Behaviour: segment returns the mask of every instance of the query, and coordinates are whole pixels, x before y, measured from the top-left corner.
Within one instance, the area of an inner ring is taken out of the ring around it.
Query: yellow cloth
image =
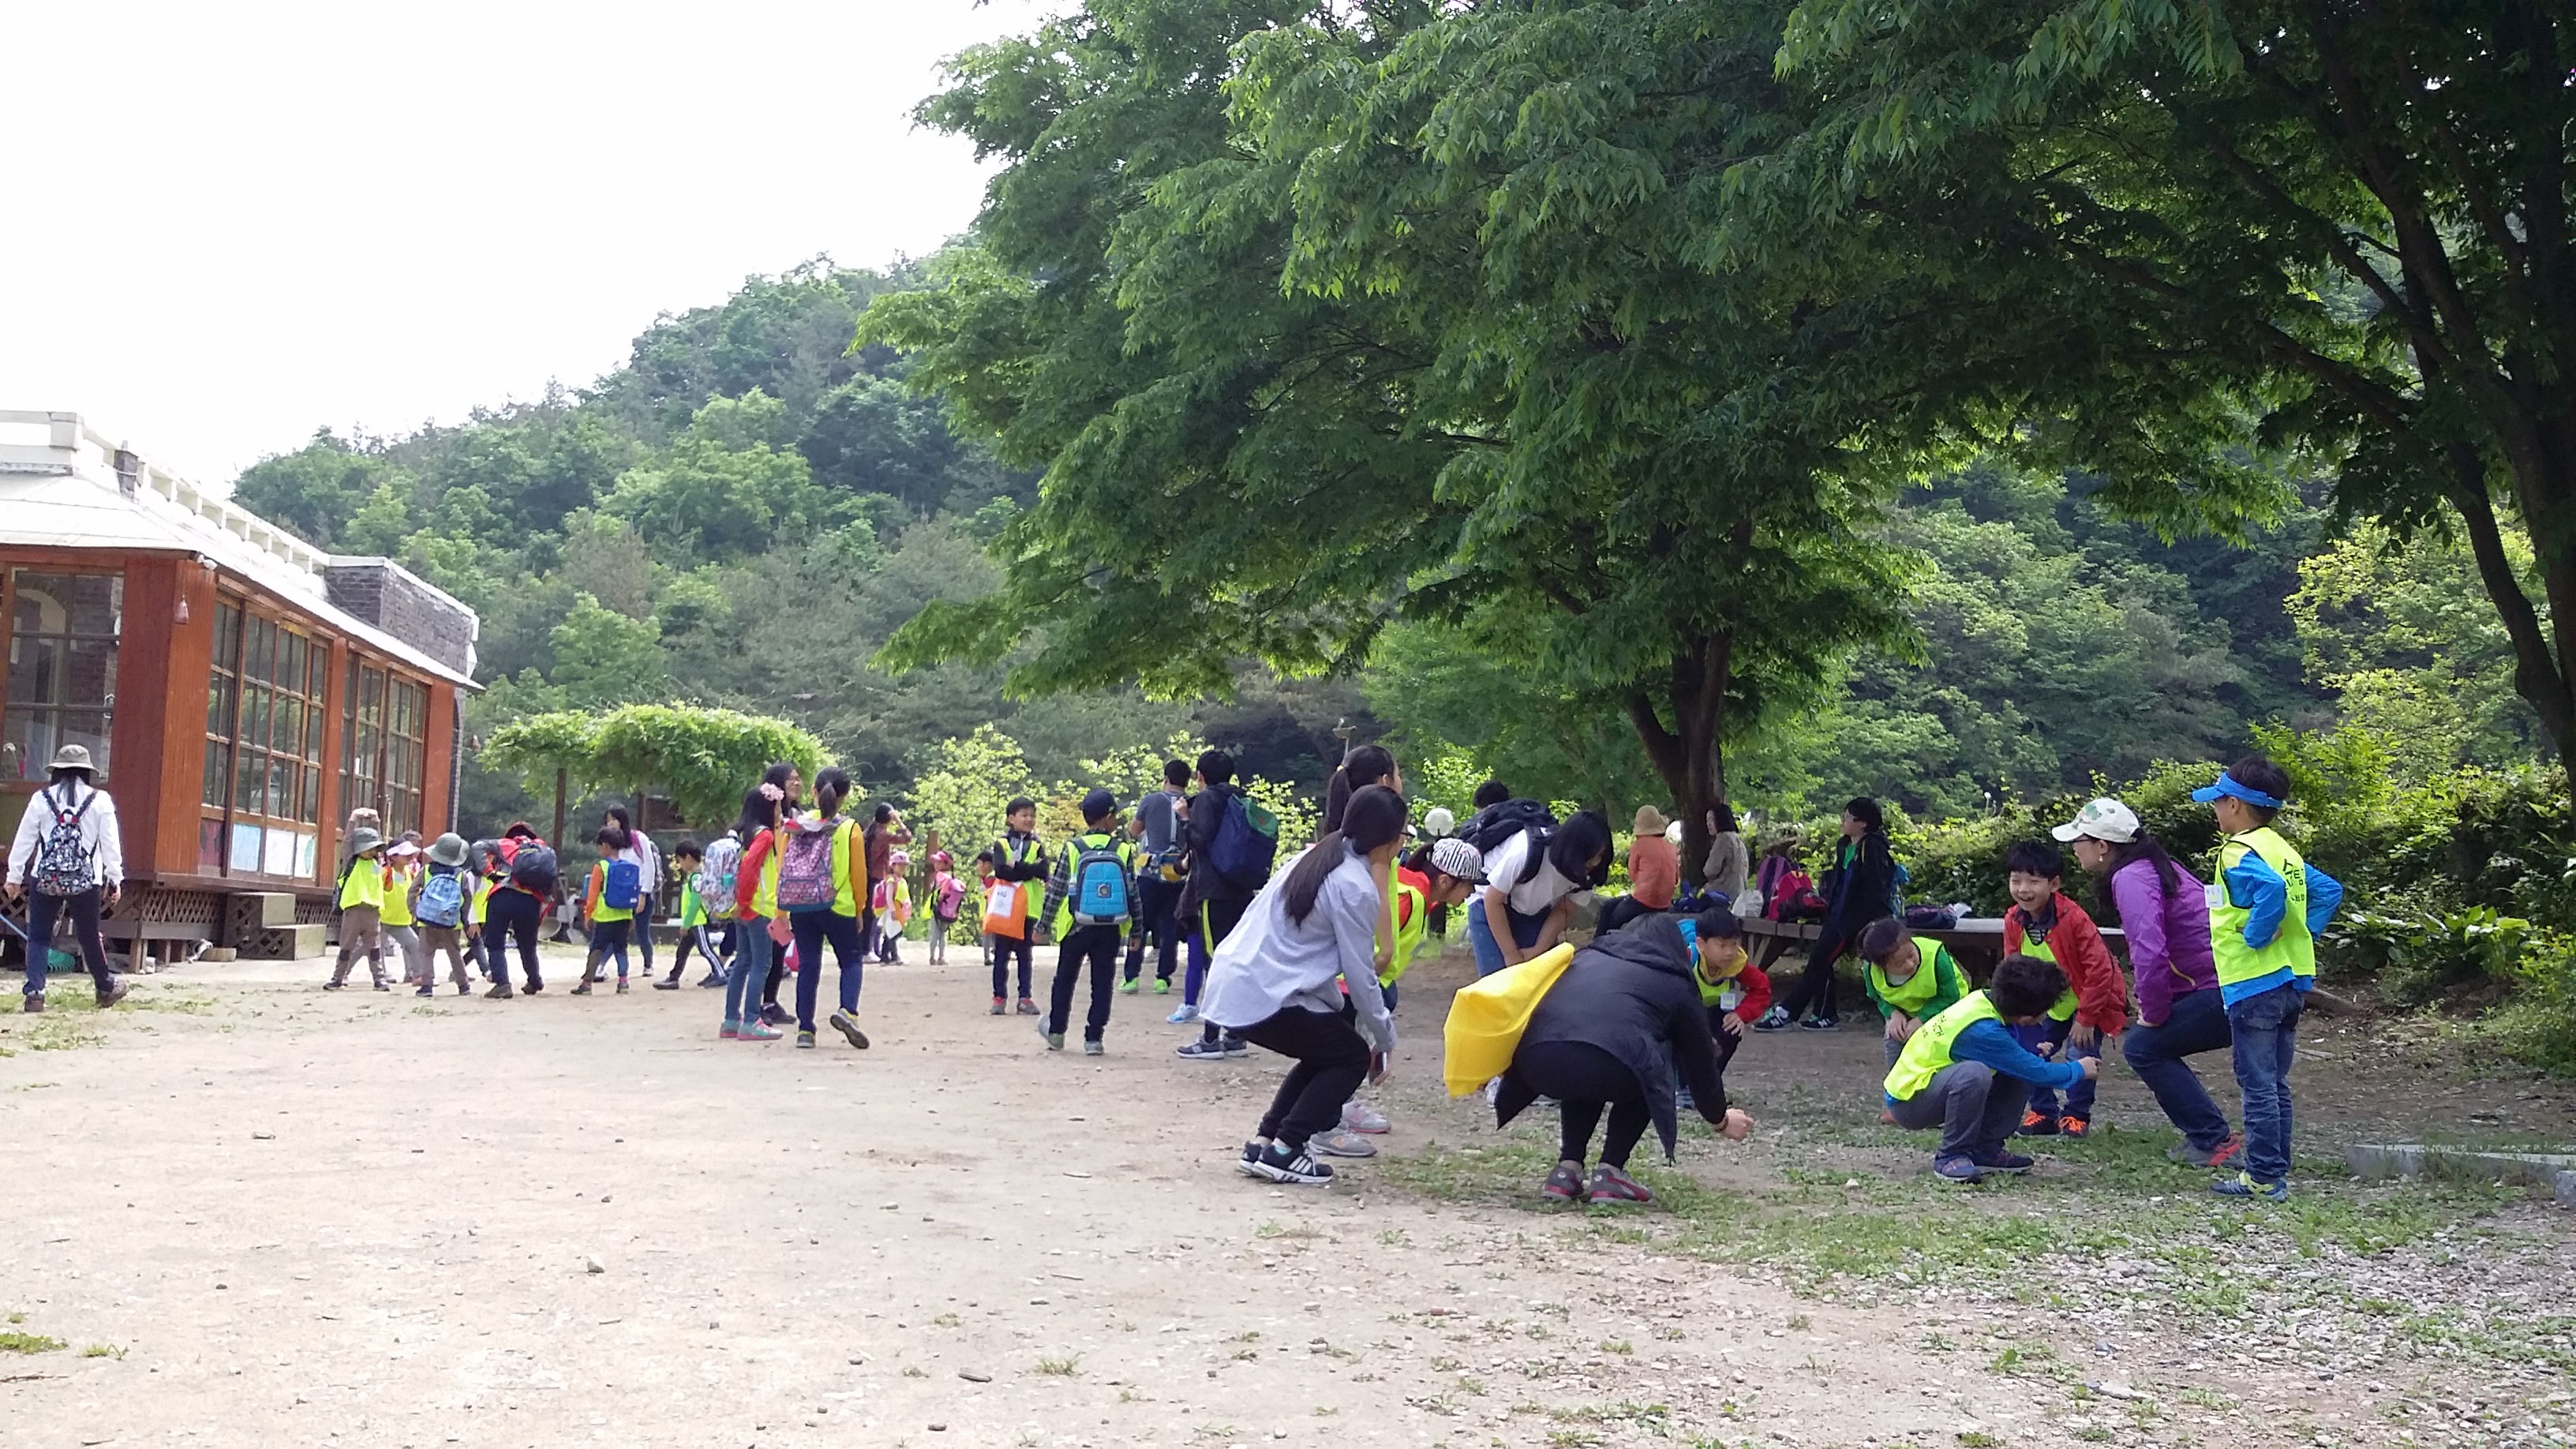
[[[416,924],[411,904],[412,892],[418,877],[418,868],[414,866],[398,866],[389,863],[384,869],[383,898],[380,914],[381,924],[391,927],[406,927]]]
[[[1574,947],[1562,943],[1542,955],[1477,980],[1455,992],[1446,1024],[1444,1078],[1451,1096],[1464,1097],[1507,1070],[1535,1008],[1574,959]]]

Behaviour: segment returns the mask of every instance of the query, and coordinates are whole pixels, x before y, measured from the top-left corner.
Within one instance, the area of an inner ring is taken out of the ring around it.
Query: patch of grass
[[[2195,1406],[2217,1410],[2225,1410],[2237,1407],[2240,1401],[2224,1393],[2192,1385],[2178,1391],[2177,1398],[2184,1402]]]
[[[1668,1422],[1671,1412],[1669,1406],[1661,1403],[1641,1403],[1633,1401],[1618,1401],[1606,1404],[1573,1406],[1550,1411],[1550,1417],[1560,1422],[1587,1423],[1627,1423],[1651,1426],[1658,1426]]]
[[[1812,1328],[1812,1319],[1809,1314],[1802,1312],[1790,1315],[1786,1321],[1786,1327],[1791,1330],[1802,1331]]]
[[[1632,1344],[1626,1340],[1605,1340],[1597,1346],[1599,1351],[1610,1354],[1626,1356],[1634,1353]]]
[[[204,1015],[210,1013],[217,1004],[213,997],[187,995],[136,992],[129,995],[116,1009],[125,1011],[168,1012],[192,1015]]]
[[[927,1371],[917,1366],[906,1366],[902,1371],[903,1376],[909,1378],[926,1379],[928,1375]]]
[[[1684,1330],[1676,1326],[1662,1325],[1653,1329],[1653,1335],[1658,1341],[1676,1342],[1684,1340],[1686,1335]]]
[[[49,1010],[41,1015],[11,1017],[6,1026],[0,1026],[0,1035],[28,1050],[40,1051],[71,1050],[102,1045],[106,1035],[94,1024],[98,1013],[90,1011]]]
[[[1301,1241],[1319,1240],[1325,1236],[1322,1231],[1310,1225],[1298,1224],[1292,1225],[1271,1221],[1264,1221],[1255,1228],[1255,1238],[1274,1240]]]
[[[16,1331],[0,1333],[0,1351],[28,1354],[34,1354],[58,1351],[68,1346],[65,1341],[47,1336]],[[20,1317],[13,1315],[12,1322],[22,1321]]]
[[[1255,1343],[1261,1340],[1262,1334],[1256,1330],[1240,1333],[1231,1337],[1226,1341],[1236,1343]]]
[[[1484,1382],[1474,1377],[1462,1375],[1457,1379],[1457,1387],[1463,1392],[1476,1396],[1486,1396],[1488,1389]]]
[[[1410,1245],[1409,1235],[1403,1229],[1384,1229],[1378,1233],[1377,1240],[1381,1245],[1393,1247],[1404,1247]]]
[[[1552,1446],[1558,1446],[1562,1449],[1583,1449],[1603,1443],[1603,1436],[1593,1431],[1570,1428],[1550,1430],[1547,1435],[1547,1443]]]
[[[1042,1357],[1037,1360],[1035,1370],[1038,1374],[1047,1376],[1070,1377],[1078,1375],[1080,1371],[1080,1356],[1066,1357]]]
[[[112,1358],[121,1359],[126,1357],[127,1348],[100,1344],[92,1344],[85,1347],[80,1355],[84,1358]]]
[[[1992,1435],[1978,1431],[1960,1431],[1954,1436],[1957,1443],[1965,1449],[1999,1449],[2003,1441]]]

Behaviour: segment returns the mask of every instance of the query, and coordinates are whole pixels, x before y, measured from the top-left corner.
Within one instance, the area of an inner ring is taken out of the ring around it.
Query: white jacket
[[[93,800],[79,822],[83,846],[90,851],[96,883],[120,887],[124,878],[121,838],[112,796],[74,780],[57,787],[51,785],[31,796],[17,831],[7,864],[7,884],[25,887],[43,837],[51,827],[57,802],[66,810],[78,809],[84,800]]]

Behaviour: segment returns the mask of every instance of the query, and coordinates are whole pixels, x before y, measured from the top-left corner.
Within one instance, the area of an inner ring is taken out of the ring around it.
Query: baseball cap
[[[1482,883],[1484,867],[1482,852],[1470,842],[1454,837],[1444,837],[1431,845],[1430,864],[1444,875],[1474,883]]]
[[[1117,798],[1109,789],[1096,787],[1085,795],[1081,803],[1081,810],[1086,820],[1100,819],[1114,814],[1118,808]]]
[[[2052,828],[2051,835],[2062,843],[2088,837],[2107,842],[2124,844],[2136,841],[2143,827],[2135,812],[2117,799],[2097,798],[2085,804],[2070,823]]]

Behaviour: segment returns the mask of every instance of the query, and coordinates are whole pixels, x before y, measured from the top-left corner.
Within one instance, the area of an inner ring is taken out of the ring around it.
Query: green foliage
[[[549,676],[567,706],[578,709],[600,709],[632,701],[668,697],[675,687],[661,643],[659,623],[652,618],[636,619],[605,609],[593,595],[578,594],[571,612],[548,634],[555,662]]]
[[[929,748],[927,765],[914,776],[907,819],[917,829],[934,829],[961,859],[1002,838],[1007,802],[1016,797],[1038,798],[1044,792],[1018,744],[987,723],[965,737],[948,739]]]
[[[2519,960],[2532,926],[2528,920],[2500,915],[2493,907],[2477,906],[2442,914],[2411,908],[2350,910],[2338,920],[2336,935],[2346,961],[2371,975],[2383,992],[2411,1005],[2428,1002],[2463,984],[2505,978]]]
[[[723,709],[637,704],[602,713],[571,711],[531,715],[499,728],[483,749],[484,766],[520,774],[530,794],[550,796],[558,770],[577,791],[641,789],[671,800],[684,819],[711,826],[731,821],[743,794],[771,762],[793,762],[808,780],[832,760],[820,740],[788,723]]]

